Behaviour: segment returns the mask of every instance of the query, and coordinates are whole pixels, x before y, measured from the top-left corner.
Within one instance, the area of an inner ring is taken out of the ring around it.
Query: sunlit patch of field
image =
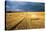
[[[44,28],[44,22],[45,16],[44,18],[45,14],[44,12],[17,12],[15,13],[6,13],[6,28],[9,29],[31,29],[40,28]]]

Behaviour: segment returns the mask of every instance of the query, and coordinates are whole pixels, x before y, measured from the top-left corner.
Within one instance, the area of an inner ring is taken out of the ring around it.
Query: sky
[[[6,1],[6,11],[29,11],[33,12],[31,11],[38,12],[36,11],[41,12],[42,11],[43,13],[44,9],[44,3],[34,2],[24,2],[18,1],[20,2],[14,1]]]

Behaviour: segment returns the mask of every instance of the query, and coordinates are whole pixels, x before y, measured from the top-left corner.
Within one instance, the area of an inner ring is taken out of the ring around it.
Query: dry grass
[[[16,12],[16,13],[6,13],[6,27],[7,29],[11,29],[12,27],[13,29],[34,29],[34,28],[44,28],[44,19],[46,19],[44,18],[45,15],[44,12],[21,12],[19,13],[19,12]],[[21,23],[18,22],[23,21]],[[19,24],[18,24],[19,23]],[[17,24],[18,24],[18,25]],[[17,25],[17,26],[16,26]],[[13,28],[14,27],[14,28]]]

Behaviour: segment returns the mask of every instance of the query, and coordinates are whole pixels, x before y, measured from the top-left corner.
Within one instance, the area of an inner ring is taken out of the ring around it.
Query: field
[[[44,28],[45,15],[45,13],[43,12],[17,12],[15,13],[6,13],[6,30],[13,29],[11,30],[20,29],[35,29]]]

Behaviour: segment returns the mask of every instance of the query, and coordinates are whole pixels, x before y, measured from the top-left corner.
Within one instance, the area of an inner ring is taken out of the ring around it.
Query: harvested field
[[[6,13],[6,30],[10,30],[10,29],[15,30],[18,29],[16,30],[21,29],[35,29],[44,28],[45,15],[45,13],[43,12],[18,12],[14,13]]]

